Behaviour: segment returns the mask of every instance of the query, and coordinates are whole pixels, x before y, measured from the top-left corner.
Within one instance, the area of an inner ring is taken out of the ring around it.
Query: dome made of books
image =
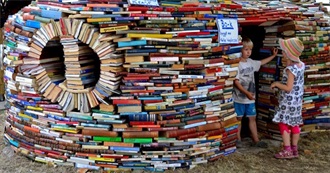
[[[211,0],[195,2],[153,0],[149,1],[121,0],[84,0],[55,2],[47,0],[40,0],[24,8],[16,14],[9,16],[4,26],[5,44],[5,52],[4,61],[5,69],[6,97],[9,104],[6,111],[6,124],[4,137],[16,151],[36,161],[45,163],[49,162],[59,165],[70,165],[78,168],[101,169],[108,171],[122,171],[140,169],[151,171],[161,171],[178,168],[192,168],[201,163],[206,163],[235,152],[238,124],[232,98],[233,81],[237,73],[241,47],[239,34],[242,25],[263,23],[278,17],[288,18],[293,8],[279,8],[276,14],[273,7],[251,3],[252,8],[245,3],[235,3],[230,0]],[[236,31],[237,37],[233,38],[237,43],[219,44],[217,19],[224,18],[235,19],[226,24],[225,28]]]

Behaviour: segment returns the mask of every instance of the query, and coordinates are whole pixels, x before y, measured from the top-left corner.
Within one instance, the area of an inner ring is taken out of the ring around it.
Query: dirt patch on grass
[[[298,159],[288,160],[278,160],[273,157],[274,154],[280,150],[280,142],[269,140],[264,140],[271,146],[267,149],[259,149],[246,146],[245,148],[237,150],[234,154],[224,157],[214,162],[198,166],[191,170],[185,170],[181,169],[165,171],[169,173],[173,172],[180,173],[212,173],[245,172],[249,172],[268,173],[272,172],[276,173],[281,172],[292,172],[296,173],[300,172],[309,173],[322,173],[328,172],[330,165],[330,132],[318,132],[316,133],[312,133],[302,137],[299,148],[300,156]],[[4,122],[5,117],[2,112],[0,115],[0,173],[72,173],[77,172],[76,168],[59,166],[55,168],[48,165],[34,162],[22,156],[15,154],[9,157],[4,151],[5,145],[3,140]],[[101,171],[92,171],[96,173]]]

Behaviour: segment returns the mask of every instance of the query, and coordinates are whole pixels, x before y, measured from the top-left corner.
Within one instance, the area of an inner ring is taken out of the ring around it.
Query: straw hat
[[[297,38],[290,38],[290,39],[283,40],[285,39],[279,39],[279,43],[280,47],[286,54],[289,59],[295,62],[299,62],[300,61],[299,57],[303,51],[304,50],[304,46],[302,42]]]

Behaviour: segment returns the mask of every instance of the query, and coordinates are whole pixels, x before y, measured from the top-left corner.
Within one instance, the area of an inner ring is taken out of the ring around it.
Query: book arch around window
[[[39,92],[45,98],[49,100],[53,103],[58,103],[62,110],[66,112],[71,111],[75,109],[81,112],[91,112],[91,109],[98,106],[99,104],[108,105],[107,98],[115,93],[120,94],[118,90],[118,84],[121,79],[115,76],[109,80],[100,79],[100,75],[111,75],[108,71],[120,71],[122,68],[122,62],[116,62],[116,58],[121,58],[123,55],[114,53],[114,45],[108,42],[100,42],[100,38],[94,35],[99,33],[99,29],[83,20],[68,18],[70,17],[61,18],[55,22],[53,19],[42,18],[38,20],[47,20],[35,22],[37,19],[31,20],[28,13],[23,13],[23,15],[16,14],[8,19],[5,24],[5,30],[12,31],[17,34],[23,35],[22,39],[26,39],[31,42],[27,46],[18,43],[16,47],[12,52],[17,53],[22,51],[26,55],[22,59],[20,66],[24,69],[34,68],[36,70],[27,70],[20,75],[15,78],[21,80],[16,82],[26,82],[24,76],[28,76],[33,78],[32,84],[37,86]],[[18,17],[25,20],[25,26],[20,26],[17,22]],[[104,35],[106,40],[110,34]]]
[[[105,102],[106,96],[112,95],[112,89],[104,87],[102,87],[102,94],[94,87],[99,83],[100,67],[101,62],[98,55],[102,55],[102,53],[97,53],[99,46],[91,47],[89,43],[91,40],[86,33],[81,33],[61,35],[55,29],[52,21],[41,28],[32,36],[33,40],[31,44],[32,45],[28,53],[31,57],[35,56],[41,60],[39,65],[42,67],[44,71],[36,76],[35,82],[40,88],[39,92],[41,92],[45,98],[49,99],[53,103],[57,102],[61,106],[63,111],[71,111],[75,109],[82,112],[89,112],[91,108],[93,108],[99,105],[99,103]],[[43,49],[38,56],[38,51],[34,48],[42,45]],[[107,50],[103,50],[103,54],[109,52]],[[23,64],[30,64],[29,62],[25,63],[23,59]],[[54,34],[49,38],[48,34]],[[43,40],[47,44],[43,45]]]

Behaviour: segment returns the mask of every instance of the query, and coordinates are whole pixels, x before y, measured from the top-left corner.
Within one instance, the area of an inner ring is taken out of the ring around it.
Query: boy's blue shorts
[[[251,117],[256,116],[256,112],[255,103],[246,104],[238,103],[234,102],[234,105],[235,111],[237,115],[237,117],[243,117],[245,114],[247,117]]]

